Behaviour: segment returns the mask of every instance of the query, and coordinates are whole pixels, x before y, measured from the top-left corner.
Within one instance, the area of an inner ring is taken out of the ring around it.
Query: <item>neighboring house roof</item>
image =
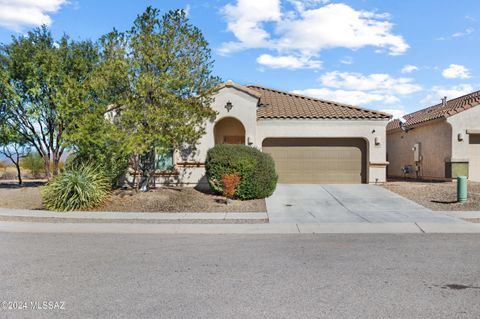
[[[257,110],[257,118],[262,119],[387,119],[392,118],[390,114],[339,103],[325,100],[318,99],[301,95],[253,85],[247,85],[248,88],[260,93],[259,106]]]
[[[450,100],[445,103],[441,103],[415,112],[402,117],[407,121],[402,125],[405,127],[409,127],[425,123],[437,119],[449,117],[462,112],[480,104],[480,90],[451,100]],[[394,120],[387,124],[387,131],[400,128],[400,120]]]

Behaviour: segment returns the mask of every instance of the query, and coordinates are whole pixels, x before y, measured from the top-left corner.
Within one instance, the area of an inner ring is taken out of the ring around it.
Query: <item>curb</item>
[[[105,221],[112,220],[139,221],[144,220],[150,222],[161,221],[246,221],[268,222],[269,220],[267,212],[219,212],[205,213],[201,212],[177,213],[154,213],[132,212],[83,212],[79,211],[73,212],[56,212],[41,210],[0,209],[0,217],[9,217],[32,218],[56,218],[62,220],[79,220],[84,219],[101,220]]]
[[[449,234],[480,233],[480,224],[460,223],[456,224],[444,223],[348,223],[326,224],[165,224],[103,223],[54,223],[3,221],[0,225],[0,232],[19,233],[66,233],[71,234],[76,233],[131,234],[434,234]]]

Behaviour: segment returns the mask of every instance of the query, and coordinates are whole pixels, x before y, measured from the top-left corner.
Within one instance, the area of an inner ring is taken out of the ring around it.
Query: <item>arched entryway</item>
[[[214,131],[215,145],[220,144],[245,144],[245,129],[243,125],[240,121],[235,118],[231,117],[226,117],[217,122],[214,127]]]

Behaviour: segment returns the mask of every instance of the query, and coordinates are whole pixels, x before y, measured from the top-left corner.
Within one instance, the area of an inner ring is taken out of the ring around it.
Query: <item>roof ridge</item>
[[[449,100],[447,100],[447,104],[453,102],[457,100],[466,99],[472,97],[476,95],[480,95],[480,90],[478,90]],[[405,115],[404,117],[406,116],[410,116],[415,114],[421,112],[436,108],[442,106],[443,106],[442,102],[435,104],[424,108]]]
[[[480,105],[480,90],[479,90],[466,94],[460,96],[446,101],[446,103],[442,102],[416,111],[405,115],[403,117],[406,121],[403,126],[409,127],[421,124],[438,119],[445,119],[477,106]],[[391,124],[386,130],[391,130],[397,127]]]
[[[275,92],[289,95],[295,97],[304,98],[309,100],[327,103],[329,103],[342,107],[344,107],[357,110],[358,111],[365,111],[373,113],[375,113],[387,116],[392,117],[392,115],[388,113],[367,108],[352,105],[338,102],[326,99],[322,99],[309,96],[301,94],[290,92],[272,88],[268,88],[263,86],[255,85],[247,84],[249,85],[244,85],[249,88],[254,87]]]

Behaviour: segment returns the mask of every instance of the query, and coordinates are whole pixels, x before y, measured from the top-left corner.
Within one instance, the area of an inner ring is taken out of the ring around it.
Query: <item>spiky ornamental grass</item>
[[[60,174],[54,178],[47,184],[42,192],[43,203],[46,209],[57,211],[71,211],[75,210],[88,209],[99,205],[105,201],[109,194],[111,184],[109,180],[102,171],[97,167],[89,165],[82,165]]]

